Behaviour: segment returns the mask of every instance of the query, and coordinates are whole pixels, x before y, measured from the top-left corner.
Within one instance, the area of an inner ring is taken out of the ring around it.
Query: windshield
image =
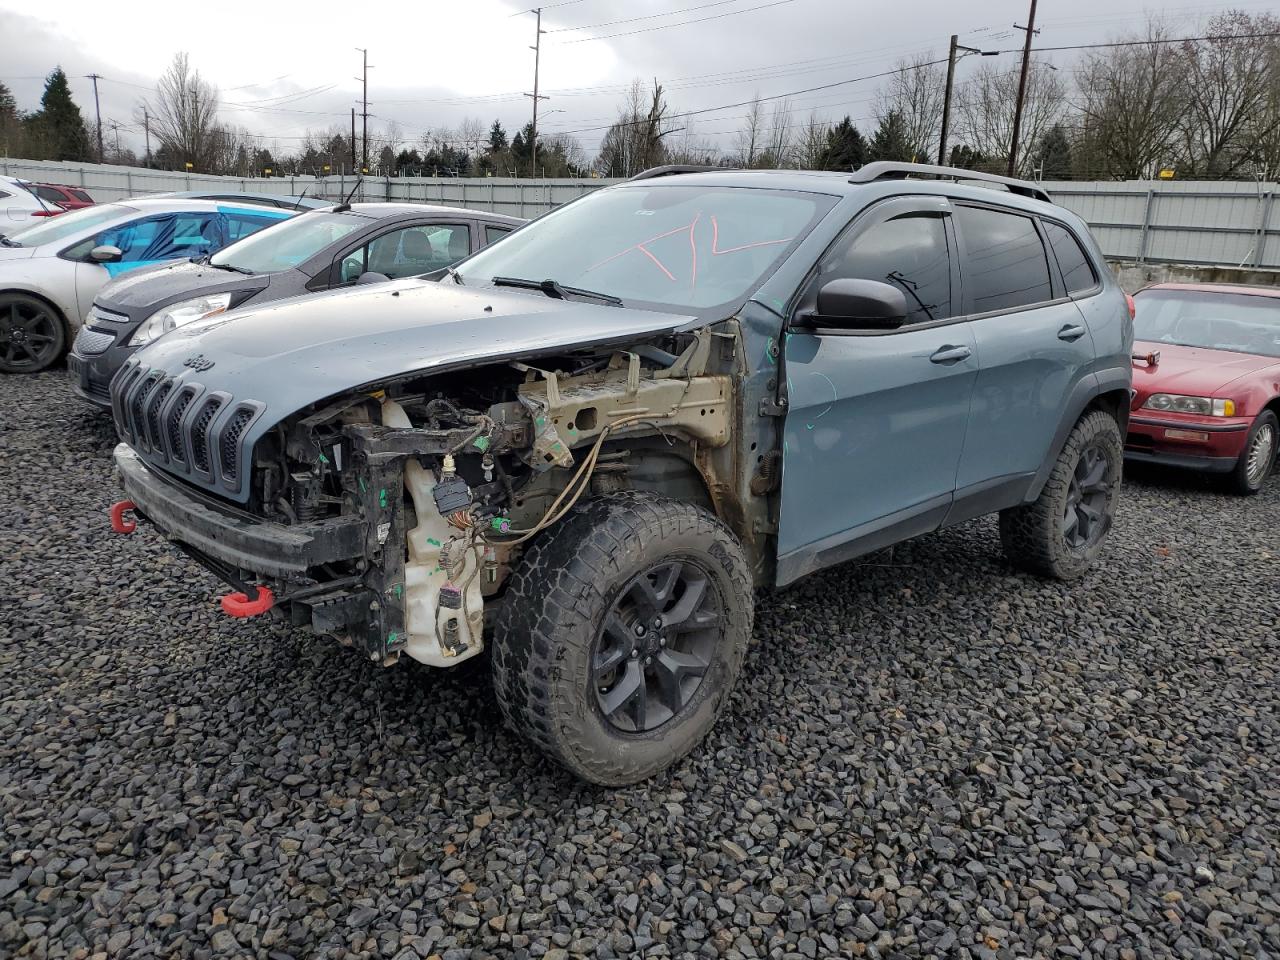
[[[1274,357],[1280,357],[1280,299],[1273,297],[1177,290],[1153,290],[1136,295],[1135,337],[1142,340]]]
[[[229,266],[255,273],[274,273],[297,266],[331,244],[370,222],[368,218],[346,213],[317,212],[304,214],[264,229],[228,246],[213,256],[210,262],[216,266]]]
[[[137,209],[121,204],[105,204],[62,214],[8,235],[7,239],[23,246],[36,246],[60,241],[81,232],[113,221],[125,215],[136,213]]]
[[[806,193],[740,188],[711,188],[699,186],[656,185],[601,190],[549,214],[462,263],[456,270],[464,282],[487,282],[499,277],[540,281],[551,279],[568,288],[576,287],[628,300],[684,311],[729,304],[744,298],[836,201],[833,197]]]

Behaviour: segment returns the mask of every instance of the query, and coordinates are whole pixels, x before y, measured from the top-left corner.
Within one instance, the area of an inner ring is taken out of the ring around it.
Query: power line
[[[1280,31],[1251,34],[1224,34],[1193,37],[1162,39],[1152,39],[1044,47],[1033,47],[1030,52],[1050,52],[1091,49],[1116,48],[1211,41],[1230,41],[1256,39],[1264,39],[1280,37]],[[1019,49],[1005,49],[997,52],[1002,53],[1014,53],[1023,52]]]
[[[771,2],[752,7],[676,23],[667,24],[600,36],[583,38],[576,40],[561,41],[562,45],[566,45],[610,39],[657,31],[670,28],[701,23],[795,2],[795,0],[773,0]]]
[[[714,0],[714,2],[702,4],[690,7],[642,16],[582,25],[563,27],[546,30],[545,33],[556,33],[594,29],[647,20],[657,19],[738,2],[741,0]]]

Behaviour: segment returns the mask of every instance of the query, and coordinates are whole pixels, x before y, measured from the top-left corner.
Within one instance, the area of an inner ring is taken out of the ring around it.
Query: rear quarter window
[[[1046,221],[1042,221],[1050,245],[1057,260],[1068,294],[1082,293],[1097,286],[1098,280],[1090,260],[1076,237],[1066,228],[1058,224]]]

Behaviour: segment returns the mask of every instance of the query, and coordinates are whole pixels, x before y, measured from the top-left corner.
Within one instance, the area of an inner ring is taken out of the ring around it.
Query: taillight
[[[1130,319],[1133,320],[1136,316],[1136,305],[1134,297],[1126,293],[1125,298],[1127,303]]]
[[[59,210],[40,210],[38,211],[32,211],[32,217],[53,217],[65,211]]]

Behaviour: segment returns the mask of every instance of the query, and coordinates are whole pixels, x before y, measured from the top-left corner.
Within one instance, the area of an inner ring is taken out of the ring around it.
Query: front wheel
[[[706,735],[726,702],[744,657],[752,626],[752,584],[742,547],[717,518],[696,505],[638,493],[622,493],[590,501],[534,543],[520,562],[503,602],[493,638],[492,659],[495,692],[508,725],[578,776],[605,785],[629,784],[651,777],[684,756]]]
[[[60,357],[66,345],[66,329],[61,317],[55,309],[43,300],[26,294],[13,292],[0,294],[0,373],[34,373],[45,369]]]
[[[1094,411],[1083,416],[1074,426],[1036,501],[1000,512],[999,526],[1004,552],[1014,565],[1043,576],[1066,580],[1081,577],[1097,558],[1113,523],[1122,475],[1123,443],[1117,421],[1104,411]]]
[[[1230,485],[1235,492],[1245,495],[1252,495],[1259,492],[1271,472],[1277,457],[1277,447],[1280,443],[1280,422],[1272,411],[1264,410],[1254,421],[1247,437],[1244,450],[1230,476]]]

